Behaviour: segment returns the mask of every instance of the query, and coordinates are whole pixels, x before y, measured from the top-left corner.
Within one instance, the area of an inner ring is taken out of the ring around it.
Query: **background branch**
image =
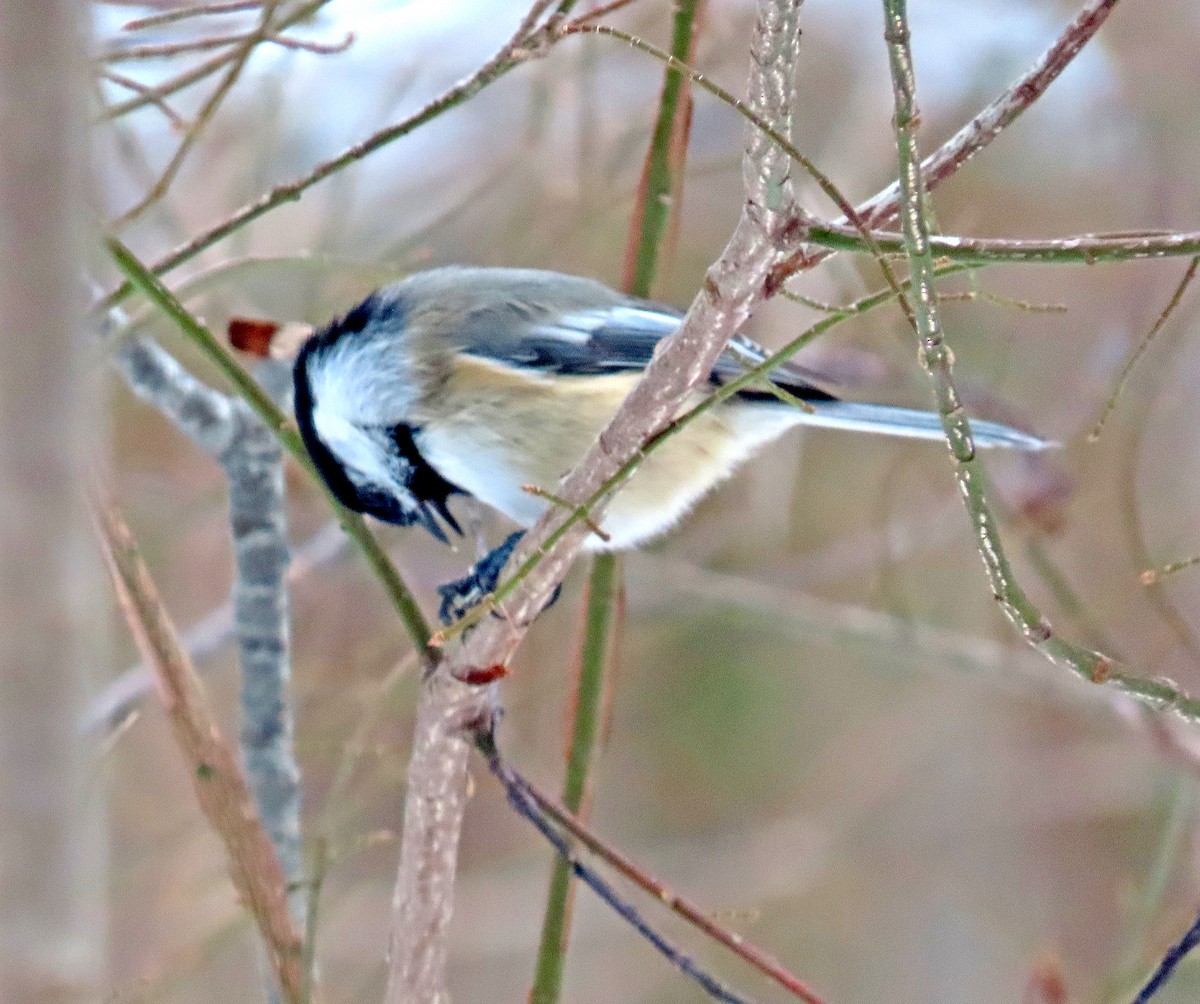
[[[155,669],[161,698],[172,725],[176,741],[189,766],[193,784],[202,811],[224,843],[229,857],[230,873],[239,896],[256,921],[279,986],[288,1004],[301,1004],[301,940],[288,912],[286,880],[275,848],[264,829],[235,754],[222,737],[193,670],[125,523],[111,504],[97,499],[92,505],[114,588],[144,660]]]

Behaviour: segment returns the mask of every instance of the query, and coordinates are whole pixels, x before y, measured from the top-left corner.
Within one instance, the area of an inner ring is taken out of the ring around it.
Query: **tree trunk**
[[[106,665],[107,590],[80,491],[80,470],[98,457],[103,444],[95,374],[87,375],[81,308],[83,277],[77,239],[81,218],[82,94],[82,26],[85,7],[71,0],[0,0],[0,671],[0,999],[8,1004],[90,1001],[103,996],[105,845],[98,774],[90,768],[86,743],[76,727],[95,670]]]

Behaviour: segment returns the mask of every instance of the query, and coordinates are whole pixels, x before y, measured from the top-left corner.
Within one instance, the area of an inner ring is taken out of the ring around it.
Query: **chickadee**
[[[620,294],[596,281],[547,271],[498,268],[445,267],[417,273],[376,292],[305,342],[294,364],[295,414],[305,444],[329,488],[347,507],[399,525],[420,524],[444,542],[447,529],[461,533],[447,502],[454,494],[472,495],[524,527],[532,526],[550,503],[526,489],[529,484],[550,489],[583,456],[640,377],[659,341],[677,329],[683,314],[671,308]],[[802,409],[763,388],[745,388],[702,415],[649,455],[609,504],[600,523],[605,536],[589,535],[584,546],[592,550],[625,550],[664,533],[744,459],[791,427],[804,424],[934,440],[944,436],[937,414],[904,408],[842,401],[810,382],[810,372],[786,362],[770,374],[775,385],[812,408]],[[763,347],[737,336],[715,366],[708,381],[718,387],[767,357]],[[977,446],[1038,450],[1048,444],[1008,426],[980,420],[971,424]],[[704,397],[701,390],[682,406],[684,411]]]

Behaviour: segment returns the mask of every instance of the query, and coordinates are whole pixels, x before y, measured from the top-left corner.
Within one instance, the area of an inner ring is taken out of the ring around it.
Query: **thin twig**
[[[1050,46],[1028,70],[921,164],[921,173],[928,192],[933,190],[984,149],[1038,99],[1075,58],[1105,22],[1118,0],[1089,0]],[[869,227],[877,227],[896,217],[900,206],[900,186],[895,182],[856,208]],[[795,262],[796,268],[810,268],[832,252],[826,249]]]
[[[1159,567],[1144,570],[1139,577],[1142,584],[1148,586],[1154,585],[1163,578],[1194,567],[1200,564],[1200,554],[1189,558],[1168,563]]]
[[[944,340],[934,286],[934,265],[925,204],[926,195],[915,138],[916,114],[915,87],[905,0],[883,0],[885,33],[893,82],[894,122],[902,197],[901,219],[912,275],[913,299],[919,327],[921,360],[932,385],[954,465],[955,476],[978,541],[979,550],[997,602],[1020,636],[1052,662],[1068,667],[1085,679],[1098,683],[1109,681],[1159,706],[1166,692],[1193,716],[1200,712],[1200,700],[1184,696],[1171,681],[1148,679],[1127,674],[1114,660],[1061,637],[1023,591],[1011,569],[987,495],[986,475],[977,459],[969,422],[960,402],[953,378],[953,355]]]
[[[204,16],[243,12],[257,9],[262,5],[262,0],[216,0],[216,2],[180,7],[132,20],[122,26],[122,30],[130,32],[163,26],[183,20]]]
[[[175,128],[181,130],[187,128],[187,123],[181,115],[174,110],[164,98],[155,93],[154,89],[134,79],[106,68],[101,75],[106,80],[132,91],[137,94],[146,96],[151,103],[162,113]]]
[[[221,734],[192,667],[125,523],[111,502],[95,499],[93,505],[99,539],[122,610],[146,663],[154,668],[161,698],[180,750],[187,761],[200,808],[227,849],[231,875],[240,900],[255,918],[283,997],[291,1004],[300,1004],[302,983],[300,938],[288,910],[286,881],[276,850],[263,826],[237,758]]]
[[[510,805],[539,831],[567,864],[574,876],[580,879],[684,975],[698,984],[710,998],[730,1004],[749,1004],[748,999],[737,994],[709,973],[650,926],[633,905],[621,897],[610,884],[578,858],[568,841],[549,821],[525,782],[501,760],[489,731],[483,730],[475,736],[475,744],[486,759],[490,770],[504,788]]]
[[[275,10],[283,0],[264,0],[258,27],[236,44],[226,73],[203,104],[177,146],[170,160],[155,183],[140,201],[112,222],[111,227],[115,232],[126,226],[167,193],[191,149],[241,75],[250,57],[260,43],[268,39],[278,28],[271,23]]]
[[[1132,398],[1126,420],[1127,440],[1123,445],[1114,479],[1118,493],[1118,512],[1125,537],[1131,571],[1139,576],[1152,565],[1141,513],[1138,486],[1139,462],[1144,455],[1143,444],[1159,398],[1168,384],[1165,380],[1159,379],[1151,383],[1147,392]],[[1155,577],[1148,581],[1142,580],[1145,598],[1155,614],[1194,664],[1200,665],[1200,639],[1190,622],[1174,602],[1164,584]],[[1158,374],[1171,374],[1185,342],[1177,328],[1174,337],[1166,340],[1160,337],[1156,363]]]
[[[512,768],[507,768],[511,777],[517,781],[542,812],[577,841],[623,876],[708,936],[728,948],[757,970],[800,999],[812,1004],[823,1004],[823,999],[803,981],[788,971],[776,960],[743,938],[714,921],[710,912],[706,912],[653,876],[618,849],[592,832],[577,815],[551,801],[535,786]]]
[[[79,731],[99,737],[112,734],[132,715],[153,687],[154,680],[149,668],[139,664],[122,672],[101,689],[79,720]],[[233,603],[225,602],[211,610],[183,632],[180,642],[194,664],[213,655],[235,637],[236,630]],[[336,522],[330,522],[318,530],[308,539],[294,548],[287,570],[286,582],[291,585],[304,578],[311,571],[337,559],[346,552],[347,537]],[[139,385],[131,380],[130,385],[137,393]]]
[[[479,68],[399,123],[381,130],[318,165],[305,175],[290,182],[278,185],[254,202],[247,204],[213,227],[191,239],[154,264],[149,270],[155,275],[161,275],[182,264],[249,223],[279,206],[296,200],[311,187],[463,103],[519,65],[542,53],[561,36],[534,31],[535,23],[525,18],[517,33]],[[101,301],[98,309],[108,309],[120,302],[133,292],[133,286],[127,281]]]
[[[238,33],[230,35],[201,37],[170,42],[141,44],[113,48],[101,53],[96,57],[99,62],[106,63],[149,60],[163,58],[170,58],[189,53],[204,52],[246,43],[252,39],[252,35],[244,33]]]
[[[215,56],[152,88],[145,94],[105,109],[100,118],[104,120],[114,119],[144,107],[156,99],[166,98],[203,80],[222,69],[235,57],[237,51],[231,50]],[[332,0],[310,0],[285,14],[276,26],[274,31],[281,33],[314,15]],[[256,3],[255,8],[259,7],[262,3]]]
[[[744,117],[762,135],[762,142],[774,144],[811,177],[820,189],[851,222],[852,228],[862,242],[861,247],[874,257],[888,285],[895,289],[902,310],[911,326],[914,322],[911,309],[887,259],[859,214],[830,178],[796,147],[789,138],[790,129],[781,129],[703,74],[690,67],[686,62],[630,33],[610,26],[572,23],[564,28],[565,33],[586,33],[615,38],[663,62],[670,68],[727,104]],[[772,209],[792,216],[792,229],[797,233],[806,231],[812,219],[797,205],[790,179],[782,184],[780,191],[771,194]],[[768,277],[765,288],[767,296],[773,295],[792,271],[785,260],[780,262]]]
[[[584,601],[584,625],[573,704],[572,725],[561,801],[576,815],[586,815],[589,803],[591,765],[601,745],[600,728],[601,708],[614,645],[615,615],[622,586],[622,566],[614,555],[602,555],[593,560]],[[530,1004],[550,1004],[559,1000],[572,914],[571,870],[569,861],[559,855],[552,868],[532,988],[529,995]]]
[[[276,33],[259,35],[241,33],[223,36],[212,36],[175,42],[148,44],[111,49],[97,57],[99,61],[107,63],[149,60],[174,57],[189,53],[204,52],[243,44],[256,45],[261,42],[320,55],[340,54],[348,49],[355,39],[353,32],[348,32],[339,43],[328,43],[296,38]],[[151,91],[146,87],[142,93]]]
[[[1133,1004],[1147,1004],[1167,982],[1188,953],[1200,943],[1200,914],[1175,944],[1168,949],[1158,966],[1147,982],[1139,991],[1134,999]]]
[[[1200,253],[1200,231],[1143,231],[1108,234],[1082,234],[1050,239],[1025,239],[985,238],[930,234],[928,243],[934,257],[965,264],[1012,263],[1027,264],[1097,264],[1184,256],[1193,257]],[[813,223],[805,233],[811,243],[835,250],[866,252],[870,250],[859,231],[850,225]],[[905,235],[896,232],[872,230],[870,236],[873,243],[886,255],[904,255]]]
[[[1122,368],[1115,382],[1112,392],[1102,408],[1100,416],[1088,436],[1088,442],[1098,441],[1105,425],[1137,364],[1178,306],[1200,267],[1200,257],[1194,257],[1176,287],[1166,306],[1162,310],[1149,330],[1139,343]]]

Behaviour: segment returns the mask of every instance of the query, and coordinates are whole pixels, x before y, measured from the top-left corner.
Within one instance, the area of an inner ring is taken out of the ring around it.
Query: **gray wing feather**
[[[658,343],[677,329],[684,315],[670,307],[624,297],[616,302],[558,313],[527,304],[514,303],[479,312],[462,329],[464,352],[535,371],[565,375],[596,375],[643,370],[649,362]],[[769,357],[767,351],[749,339],[736,335],[713,369],[711,380],[718,384],[737,377]],[[796,395],[826,399],[830,396],[810,381],[820,376],[790,362],[774,369],[771,380]]]

